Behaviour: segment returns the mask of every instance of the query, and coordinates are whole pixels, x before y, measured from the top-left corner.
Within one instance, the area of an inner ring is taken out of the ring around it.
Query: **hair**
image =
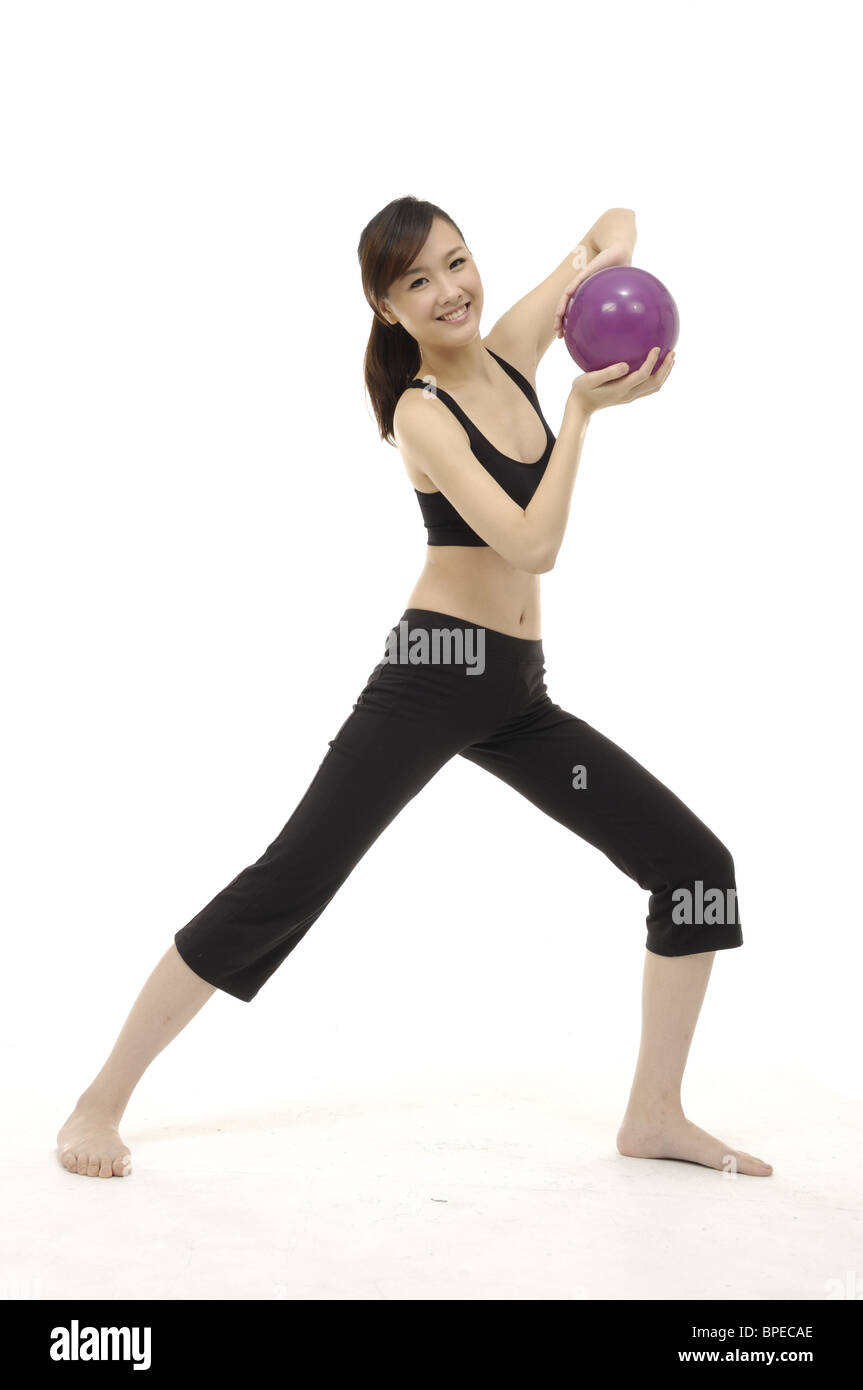
[[[365,384],[383,441],[394,445],[393,420],[396,403],[409,381],[416,376],[420,363],[420,351],[416,341],[399,322],[391,324],[380,314],[377,304],[384,298],[393,282],[407,270],[429,235],[434,217],[438,217],[448,222],[464,243],[465,238],[451,217],[435,204],[408,195],[390,202],[373,217],[360,234],[358,253],[364,295],[374,315],[363,363]]]

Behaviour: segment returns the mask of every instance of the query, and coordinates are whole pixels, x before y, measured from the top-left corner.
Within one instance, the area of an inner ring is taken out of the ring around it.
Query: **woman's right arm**
[[[550,549],[544,530],[545,512],[528,514],[554,463],[556,454],[560,460],[573,445],[573,429],[561,430],[539,488],[527,511],[512,500],[473,454],[463,428],[448,409],[429,391],[405,391],[395,407],[393,426],[394,437],[405,462],[430,479],[468,525],[495,551],[516,568],[538,574],[551,568]],[[586,423],[585,417],[578,439],[578,454]],[[577,456],[570,468],[572,481],[577,467]]]
[[[652,351],[639,371],[629,372],[625,363],[577,377],[569,394],[560,430],[539,486],[526,509],[514,502],[473,455],[462,426],[432,392],[404,392],[396,406],[393,431],[402,456],[433,481],[466,523],[494,550],[515,567],[536,574],[552,570],[566,529],[573,489],[589,418],[596,410],[657,391],[667,377],[674,359],[671,353],[652,379],[650,374],[657,358]]]

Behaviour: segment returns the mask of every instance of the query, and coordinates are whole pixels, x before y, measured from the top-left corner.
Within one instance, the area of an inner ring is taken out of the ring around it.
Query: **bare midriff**
[[[534,640],[541,638],[540,576],[514,567],[490,547],[450,546],[427,546],[425,565],[411,593],[406,606],[439,612],[509,635]]]

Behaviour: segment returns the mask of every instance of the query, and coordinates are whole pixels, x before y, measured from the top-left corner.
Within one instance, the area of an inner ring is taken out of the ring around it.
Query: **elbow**
[[[517,541],[506,556],[514,566],[525,572],[533,574],[542,574],[553,570],[562,536],[553,531],[543,534],[538,524],[529,526],[525,515],[523,524]]]
[[[524,567],[529,573],[542,574],[550,572],[554,567],[557,556],[557,549],[546,545],[528,556]]]

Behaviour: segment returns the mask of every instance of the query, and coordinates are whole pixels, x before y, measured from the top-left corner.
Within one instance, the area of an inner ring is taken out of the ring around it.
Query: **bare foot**
[[[620,1154],[631,1157],[676,1159],[752,1176],[770,1176],[773,1171],[772,1166],[748,1153],[731,1147],[692,1123],[681,1112],[651,1120],[641,1120],[629,1115],[625,1117],[617,1136],[617,1147]]]
[[[130,1176],[132,1171],[130,1151],[121,1139],[112,1114],[93,1106],[84,1105],[80,1102],[58,1132],[57,1139],[59,1161],[68,1172],[80,1175],[108,1178]]]

